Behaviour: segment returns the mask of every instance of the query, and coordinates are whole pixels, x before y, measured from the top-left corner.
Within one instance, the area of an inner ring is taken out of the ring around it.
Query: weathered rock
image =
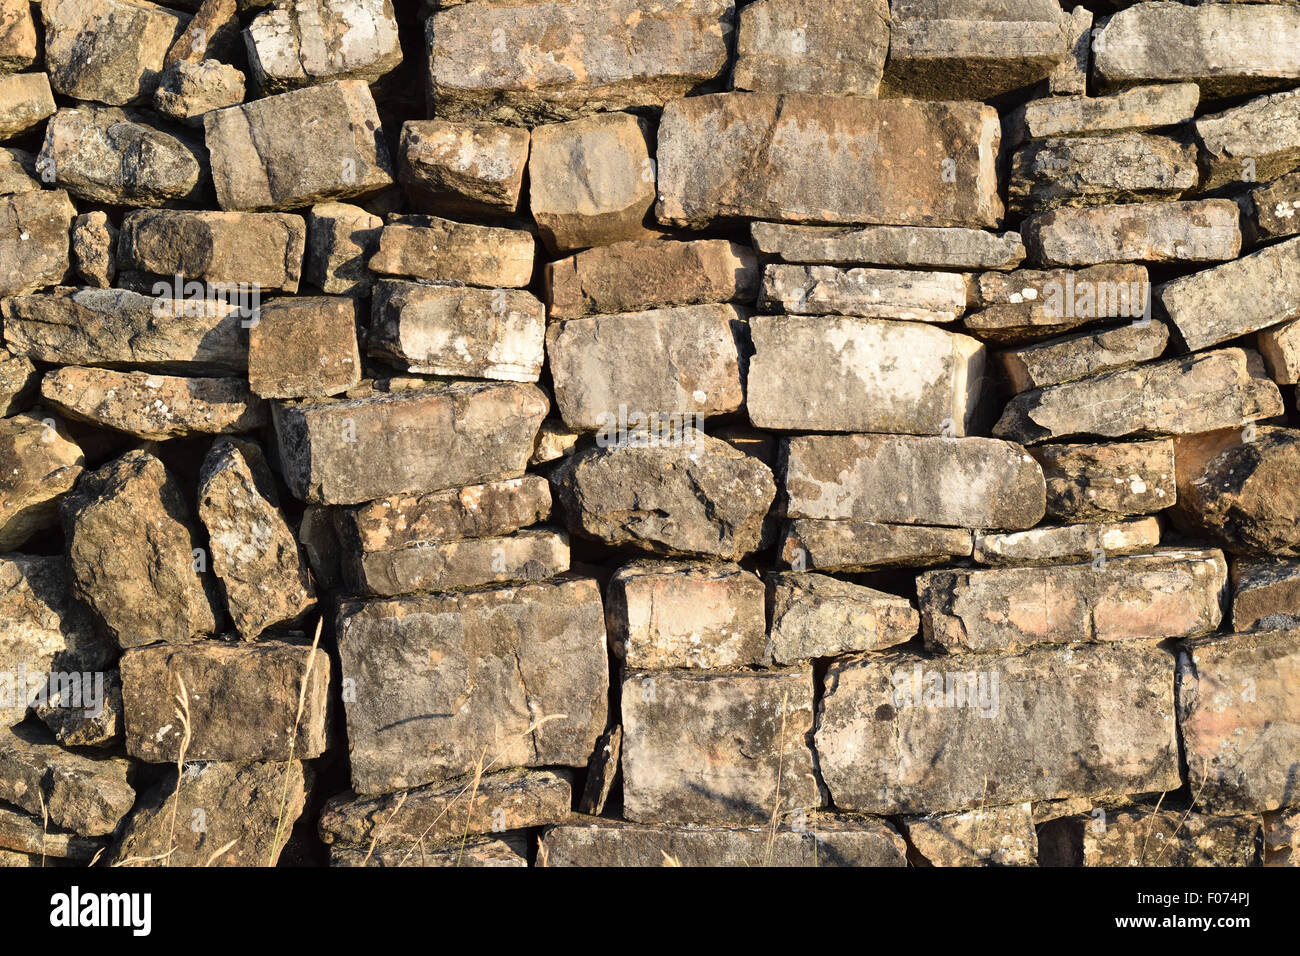
[[[535,474],[421,495],[397,496],[367,503],[354,508],[340,509],[336,517],[340,538],[347,549],[360,552],[393,550],[419,544],[503,535],[543,520],[550,514],[551,499],[549,486],[545,479]]]
[[[728,444],[685,427],[680,435],[664,438],[645,431],[632,431],[625,440],[579,452],[564,460],[552,475],[553,490],[571,530],[618,547],[667,556],[710,557],[735,561],[761,547],[764,520],[777,491],[770,468]]]
[[[566,425],[580,432],[601,429],[616,421],[622,408],[639,409],[652,416],[677,416],[688,421],[737,411],[746,403],[741,371],[746,353],[744,314],[731,305],[707,304],[634,313],[586,317],[555,323],[546,332],[546,353],[553,378],[556,403]]]
[[[356,699],[346,703],[353,788],[360,794],[383,793],[440,781],[487,766],[584,766],[607,721],[608,666],[599,587],[592,579],[568,578],[511,588],[341,604],[338,623],[338,644],[344,678],[355,681]]]
[[[1018,269],[1007,273],[985,272],[978,278],[978,301],[987,307],[1006,305],[1041,305],[1046,315],[1062,320],[1073,320],[1075,325],[1102,318],[1139,318],[1150,301],[1148,271],[1144,266],[1128,264],[1102,264],[1079,269]]]
[[[530,209],[543,241],[553,253],[656,236],[656,232],[646,225],[656,194],[654,169],[650,157],[650,128],[648,122],[623,112],[584,117],[570,122],[534,128],[528,164]]]
[[[70,597],[67,573],[61,556],[32,556],[13,554],[0,557],[0,724],[8,726],[22,722],[30,705],[45,706],[52,693],[62,700],[60,711],[82,715],[96,708],[94,675],[111,660],[111,646],[96,633],[90,611]]]
[[[1104,555],[1090,563],[927,572],[918,577],[918,602],[926,648],[941,648],[951,653],[1001,651],[1032,644],[1148,640],[1195,637],[1215,631],[1221,621],[1228,570],[1222,552],[1164,550],[1150,554],[1109,558]]]
[[[308,227],[306,257],[303,276],[305,280],[328,294],[363,295],[368,294],[373,278],[367,264],[377,249],[384,220],[358,207],[342,203],[323,203],[311,207],[307,216]]]
[[[1009,174],[1009,209],[1023,215],[1064,206],[1085,207],[1116,203],[1136,203],[1175,199],[1198,184],[1197,147],[1168,137],[1132,132],[1109,135],[1050,139],[1032,142],[1012,155]]]
[[[263,95],[279,93],[305,86],[344,79],[374,82],[398,67],[403,61],[392,0],[288,0],[256,16],[245,30],[250,72]]]
[[[251,294],[270,289],[296,293],[301,273],[307,226],[299,215],[281,214],[166,210],[148,211],[140,210],[129,213],[123,218],[118,250],[118,268],[171,279],[179,273],[183,280],[201,281]]]
[[[55,743],[43,726],[28,724],[14,729],[0,728],[0,800],[17,806],[57,827],[85,836],[110,834],[135,803],[135,793],[130,784],[131,763],[122,757],[95,756],[66,750]]]
[[[238,8],[255,5],[247,0],[242,3],[232,0],[177,0],[173,6],[196,9],[183,35],[177,38],[164,57],[165,68],[181,63],[199,63],[216,56],[227,58],[233,54],[239,31]]]
[[[110,866],[236,866],[243,867],[274,866],[306,802],[309,779],[300,760],[280,763],[188,763],[178,783],[176,770],[170,767],[163,781],[142,796],[115,845]]]
[[[7,867],[27,866],[36,867],[58,866],[61,862],[86,864],[100,853],[108,841],[91,837],[85,837],[57,829],[52,830],[41,817],[0,806],[0,866]]]
[[[114,108],[81,105],[74,109],[60,109],[47,123],[37,168],[52,173],[55,182],[76,197],[98,203],[151,207],[162,206],[175,201],[200,202],[207,191],[207,156],[202,146],[166,132],[149,122],[146,114]]]
[[[375,253],[367,263],[371,271],[380,274],[430,280],[446,280],[491,288],[522,288],[530,283],[533,271],[534,243],[532,235],[525,230],[460,223],[433,216],[405,215],[390,220],[381,231]]]
[[[420,542],[403,548],[350,554],[344,560],[345,577],[353,590],[361,594],[392,596],[423,591],[449,592],[485,586],[527,582],[544,579],[567,571],[570,566],[569,540],[565,533],[547,529],[532,529],[505,536],[493,536],[446,542]]]
[[[1177,498],[1174,463],[1174,445],[1170,439],[1140,442],[1092,444],[1052,444],[1033,447],[1030,452],[1043,468],[1047,487],[1047,517],[1060,521],[1089,521],[1157,512],[1173,505]]]
[[[1197,82],[1204,97],[1224,97],[1293,85],[1300,76],[1300,10],[1284,5],[1207,3],[1192,6],[1169,2],[1142,2],[1114,15],[1094,38],[1093,78],[1105,88],[1148,82]]]
[[[273,478],[259,447],[247,442],[217,441],[204,459],[199,475],[198,514],[208,532],[212,562],[235,627],[245,639],[254,639],[267,629],[297,619],[315,603],[312,584],[293,532],[279,509]]]
[[[61,507],[74,595],[92,607],[119,646],[127,649],[159,641],[175,643],[212,633],[216,625],[206,582],[196,573],[195,557],[198,541],[180,486],[155,456],[135,450],[93,472],[86,473]]]
[[[35,167],[35,158],[29,151],[6,147],[0,147],[0,195],[9,195],[14,193],[38,191],[42,188]]]
[[[1160,526],[1155,516],[1125,521],[1097,521],[1080,524],[1056,526],[1041,526],[1023,531],[998,534],[975,534],[973,558],[979,564],[1035,564],[1090,560],[1098,563],[1112,556],[1152,551],[1160,542]]]
[[[481,120],[526,125],[567,120],[599,110],[619,110],[639,106],[657,106],[721,77],[727,67],[734,5],[728,0],[657,0],[528,0],[524,2],[479,2],[444,7],[428,19],[426,30],[433,98],[439,118]]]
[[[48,75],[44,73],[15,73],[11,74],[0,74],[0,141],[15,138],[40,124],[56,112]]]
[[[1192,119],[1200,98],[1200,89],[1193,82],[1132,87],[1106,96],[1053,96],[1032,100],[1012,111],[1003,123],[1007,145],[1016,145],[1024,141],[1063,137],[1075,137],[1124,132],[1137,132],[1180,124]]]
[[[1064,13],[1053,0],[1016,0],[995,4],[971,0],[918,0],[891,4],[893,18],[884,86],[889,93],[935,99],[984,99],[1024,90],[1047,78],[1073,51]]]
[[[966,810],[990,804],[1075,796],[1095,797],[1173,790],[1181,786],[1174,715],[1173,656],[1151,642],[1117,646],[1040,647],[1016,653],[927,659],[900,652],[834,662],[830,665],[815,738],[820,770],[837,808],[888,814]]]
[[[118,231],[103,211],[96,211],[77,216],[73,225],[70,241],[74,264],[78,275],[90,286],[101,288],[111,288],[116,275],[116,249],[118,238]]]
[[[366,351],[416,373],[535,383],[540,377],[545,358],[545,307],[527,291],[511,289],[490,290],[448,285],[433,285],[384,279],[375,286],[371,308],[371,319]]]
[[[579,317],[583,315],[625,313],[727,301],[752,302],[758,292],[760,269],[750,248],[722,239],[706,239],[683,242],[660,240],[633,240],[591,249],[545,265],[546,296],[551,320]]]
[[[544,394],[533,385],[513,383],[453,383],[405,392],[382,393],[346,401],[320,401],[274,407],[274,420],[284,478],[294,495],[303,500],[331,504],[354,504],[401,493],[437,490],[522,475],[532,452],[534,439],[549,406]]]
[[[1300,322],[1289,322],[1260,332],[1256,338],[1256,343],[1263,358],[1271,378],[1280,385],[1292,385],[1300,383]]]
[[[246,380],[231,378],[186,378],[143,372],[124,372],[102,368],[64,367],[45,373],[41,389],[42,398],[70,418],[155,441],[204,435],[248,432],[265,425],[268,419],[266,404],[249,390]]]
[[[967,301],[966,279],[958,273],[878,269],[842,269],[826,265],[769,264],[764,271],[758,307],[794,314],[836,314],[941,323],[953,322],[965,312]]]
[[[194,62],[183,60],[172,64],[163,71],[153,97],[154,108],[161,114],[187,126],[202,127],[205,115],[212,111],[239,105],[245,98],[245,82],[243,73],[234,67],[212,58]]]
[[[1300,163],[1300,89],[1259,97],[1227,111],[1198,118],[1195,127],[1200,153],[1201,189],[1208,190],[1235,183],[1269,181],[1296,168]]]
[[[1017,394],[1033,389],[1058,384],[1128,367],[1161,357],[1169,340],[1169,328],[1162,322],[1140,322],[1062,338],[997,353],[996,357],[1003,369],[1012,391]]]
[[[1039,844],[1034,826],[1030,803],[1020,803],[1004,806],[984,807],[953,814],[939,814],[905,820],[903,824],[909,842],[926,863],[939,867],[964,866],[1037,866]]]
[[[188,23],[190,17],[159,5],[131,0],[45,0],[40,6],[44,29],[45,59],[54,91],[70,97],[118,106],[148,99],[156,86],[166,53]]]
[[[1094,18],[1093,12],[1079,4],[1067,13],[1064,20],[1068,53],[1065,59],[1037,86],[1037,90],[1044,91],[1052,97],[1086,93],[1091,56],[1092,29]]]
[[[580,436],[563,424],[559,418],[543,420],[536,441],[534,451],[529,460],[529,465],[539,465],[566,457],[574,451]]]
[[[899,566],[906,567],[947,563],[952,558],[970,557],[972,550],[972,535],[968,529],[885,524],[868,521],[797,519],[786,524],[780,552],[781,558],[789,566],[797,570],[860,572],[878,568]]]
[[[58,523],[58,507],[60,499],[71,490],[82,473],[85,460],[82,450],[68,435],[64,426],[39,410],[0,420],[0,553],[17,550],[35,533]]]
[[[751,225],[752,242],[758,251],[791,263],[830,264],[864,263],[878,266],[929,269],[1007,270],[1015,268],[1024,259],[1025,249],[1019,233],[1007,232],[1000,235],[979,229],[894,226],[843,227],[794,225],[781,223],[756,222]]]
[[[45,191],[39,190],[0,196],[0,297],[24,295],[42,288],[59,284],[69,269],[69,231],[77,213],[66,192],[59,190]]]
[[[327,800],[318,824],[321,840],[328,844],[366,848],[410,850],[415,863],[422,847],[436,848],[461,842],[467,835],[498,834],[504,831],[561,823],[569,817],[572,800],[572,780],[569,771],[549,770],[504,770],[485,774],[476,781],[429,785],[386,796],[360,797],[348,791]]]
[[[276,298],[260,308],[258,322],[249,329],[248,382],[252,392],[264,398],[318,398],[338,394],[356,386],[361,381],[361,360],[357,337],[357,302],[349,297],[286,297]]]
[[[874,97],[878,94],[890,41],[890,10],[887,0],[869,0],[865,3],[846,0],[760,0],[738,10],[736,49],[737,57],[731,81],[734,89],[774,93],[804,93]]]
[[[1294,804],[1297,748],[1300,744],[1300,702],[1297,695],[1297,678],[1300,667],[1300,631],[1290,630],[1207,637],[1184,643],[1179,665],[1178,713],[1191,790],[1198,808],[1215,814],[1255,813]]]
[[[1041,469],[1019,444],[984,438],[953,438],[865,435],[809,435],[787,439],[784,480],[788,499],[786,513],[789,517],[1017,530],[1034,526],[1044,516],[1045,488]]]
[[[631,670],[657,670],[667,668],[720,668],[754,666],[763,663],[766,632],[763,583],[756,575],[733,564],[639,561],[622,566],[610,580],[606,593],[606,626],[612,652]]]
[[[381,847],[374,850],[345,846],[333,846],[330,850],[330,867],[455,867],[528,867],[528,836],[526,830],[514,833],[506,831],[492,838],[477,837],[465,838],[453,845],[441,848],[427,848],[418,843],[410,847]]]
[[[972,102],[945,103],[786,94],[735,93],[689,97],[666,104],[658,132],[658,219],[666,224],[692,226],[740,218],[817,223],[861,223],[930,226],[997,227],[1004,211],[997,193],[996,158],[1000,128],[993,108]],[[926,157],[908,176],[899,176],[888,160],[892,156]]]
[[[467,215],[512,215],[518,211],[524,174],[529,155],[530,135],[528,130],[498,124],[431,119],[427,120],[409,120],[403,124],[399,152],[399,178],[418,208],[431,212]]]
[[[247,368],[247,349],[242,339],[243,306],[220,300],[174,300],[169,297],[151,297],[120,289],[60,289],[48,294],[13,297],[2,301],[6,345],[13,354],[58,364],[96,366],[189,374],[240,372]]]
[[[1235,259],[1242,243],[1238,206],[1231,200],[1211,200],[1126,204],[1081,208],[1060,208],[1036,215],[1022,222],[1021,230],[1031,258],[1043,266],[1083,266],[1101,263],[1132,262],[1211,262]]]
[[[624,818],[636,822],[759,824],[818,807],[823,803],[808,740],[813,726],[813,682],[811,666],[795,669],[753,672],[629,671],[622,686]]]
[[[120,676],[116,670],[100,673],[82,674],[80,683],[63,678],[52,683],[46,702],[35,705],[32,709],[63,747],[108,747],[116,745],[123,739],[125,722]],[[90,676],[89,690],[85,681]]]
[[[985,365],[985,348],[975,339],[921,323],[857,317],[756,316],[749,321],[755,353],[749,363],[746,402],[751,422],[759,428],[801,431],[877,432],[964,435],[972,428],[979,414],[980,384]]]
[[[1296,866],[1300,864],[1300,810],[1286,810],[1280,812],[1264,814],[1262,819],[1263,841],[1264,845],[1263,866]]]
[[[615,780],[621,773],[621,755],[622,733],[621,725],[614,725],[599,738],[592,756],[588,763],[586,781],[577,803],[578,813],[598,815],[603,813],[610,796]]]
[[[1218,867],[1254,865],[1260,840],[1259,819],[1209,816],[1189,810],[1134,809],[1130,810],[1100,810],[1094,814],[1061,818],[1046,825],[1040,836],[1040,861],[1042,866]]]
[[[327,200],[369,195],[393,184],[392,167],[373,98],[364,81],[346,80],[277,95],[205,114],[204,123],[217,199],[223,210],[260,210],[298,208]],[[313,120],[311,148],[304,148],[301,125],[308,116]]]
[[[1232,262],[1164,284],[1157,289],[1157,295],[1190,350],[1199,350],[1290,319],[1300,318],[1300,237],[1271,246]]]
[[[1251,190],[1244,205],[1247,226],[1256,240],[1261,241],[1300,234],[1300,170],[1286,175],[1272,182]]]
[[[1225,349],[1154,362],[1020,394],[1009,403],[992,431],[997,436],[1026,443],[1088,435],[1112,438],[1193,434],[1240,425],[1282,413],[1282,401],[1276,385],[1266,377],[1257,353],[1237,349]]]
[[[120,661],[127,729],[126,750],[134,758],[152,763],[176,763],[186,725],[190,736],[184,748],[187,761],[280,761],[313,759],[323,753],[326,746],[331,662],[328,654],[304,644],[272,639],[251,643],[212,641],[133,648]]]
[[[677,826],[666,824],[629,823],[591,817],[546,829],[539,852],[539,865],[554,867],[653,867],[672,866],[695,867],[747,867],[770,866],[799,867],[906,866],[904,839],[886,822],[867,817],[819,815],[803,829],[756,827]]]
[[[1235,553],[1300,556],[1300,486],[1296,478],[1300,463],[1300,430],[1265,426],[1233,434],[1225,446],[1212,448],[1207,455],[1184,454],[1184,447],[1177,447],[1178,513],[1202,535],[1207,535]]]
[[[906,598],[819,574],[792,572],[771,573],[767,579],[772,615],[766,655],[778,665],[859,652],[879,650],[908,642],[917,632],[919,624],[917,613]]]
[[[25,357],[12,354],[0,347],[0,417],[6,417],[24,409],[38,389],[41,376],[36,370],[34,365]]]
[[[0,0],[0,71],[15,72],[26,69],[36,62],[40,54],[31,6],[28,0]]]
[[[1232,562],[1231,576],[1233,592],[1232,613],[1232,627],[1235,632],[1255,630],[1278,630],[1300,627],[1300,562],[1292,560],[1268,559],[1255,560],[1238,558]]]

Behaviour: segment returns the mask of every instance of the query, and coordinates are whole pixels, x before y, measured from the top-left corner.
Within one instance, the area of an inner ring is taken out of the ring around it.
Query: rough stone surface
[[[1013,392],[1017,393],[1129,367],[1161,357],[1169,340],[1169,328],[1162,322],[1136,323],[1047,341],[998,353],[996,357],[1002,366]]]
[[[384,393],[346,401],[320,401],[275,407],[274,421],[284,479],[295,495],[305,500],[333,504],[354,504],[395,494],[434,490],[522,475],[548,402],[535,386],[521,384],[454,383],[406,392]],[[439,449],[437,458],[426,455],[429,448]]]
[[[1300,234],[1300,171],[1296,171],[1250,191],[1248,200],[1244,203],[1247,229],[1253,230],[1254,238],[1261,241]]]
[[[120,675],[115,670],[99,674],[91,672],[91,685],[87,694],[86,672],[82,671],[81,684],[63,679],[51,683],[45,703],[37,703],[32,709],[63,747],[114,747],[122,740],[124,733],[124,713]]]
[[[16,73],[12,74],[0,74],[0,140],[15,138],[39,125],[56,111],[48,76],[43,73]]]
[[[528,285],[532,277],[534,257],[533,235],[524,230],[456,222],[433,216],[407,215],[390,220],[381,231],[376,249],[368,264],[370,271],[380,274],[428,280],[452,280],[468,285],[496,288],[520,288]]]
[[[917,613],[906,598],[836,579],[826,575],[801,572],[781,572],[768,575],[767,584],[773,610],[766,654],[778,665],[859,652],[879,650],[908,642],[916,635],[919,624]]]
[[[43,726],[28,724],[15,729],[0,728],[0,799],[58,827],[86,836],[111,834],[135,802],[135,793],[130,783],[131,767],[129,760],[116,756],[91,755],[66,750],[55,743]]]
[[[667,668],[721,668],[754,666],[763,663],[766,632],[763,583],[756,575],[733,564],[639,561],[621,567],[611,579],[606,592],[606,625],[612,652],[631,670],[655,670]]]
[[[121,657],[121,672],[126,720],[126,750],[131,756],[149,763],[175,763],[183,737],[182,715],[188,706],[189,741],[185,749],[187,761],[305,761],[319,756],[326,750],[331,662],[329,655],[306,644],[277,640],[266,640],[251,644],[212,641],[134,648]]]
[[[590,579],[567,578],[519,587],[368,602],[344,602],[338,614],[338,641],[343,677],[355,681],[357,699],[346,704],[353,788],[360,794],[386,793],[467,774],[490,759],[498,766],[584,766],[606,724],[608,668],[599,586]]]
[[[21,296],[45,287],[58,285],[70,268],[69,231],[77,212],[64,190],[19,192],[18,193],[0,197],[0,296]]]
[[[1180,124],[1192,119],[1200,98],[1200,89],[1195,83],[1172,83],[1147,86],[1137,86],[1104,96],[1054,96],[1031,100],[1012,111],[1005,121],[1004,130],[1009,146],[1028,140],[1088,136],[1121,132],[1137,132]]]
[[[1036,461],[1018,444],[984,438],[951,438],[863,435],[791,437],[786,445],[784,478],[788,501],[786,512],[792,518],[834,519],[903,524],[948,525],[960,527],[1017,529],[1031,527],[1044,517],[1045,488],[1043,474]]]
[[[1235,632],[1255,630],[1276,630],[1300,627],[1300,561],[1277,559],[1251,559],[1239,558],[1232,562],[1232,627]]]
[[[384,220],[356,206],[332,202],[313,205],[307,215],[308,230],[303,279],[329,294],[362,295],[368,293],[373,278],[368,267],[369,260],[377,249]]]
[[[1003,806],[983,807],[960,813],[934,815],[908,819],[903,824],[909,842],[926,863],[936,867],[953,866],[1037,866],[1039,844],[1029,803],[1020,803]]]
[[[972,535],[968,529],[889,524],[857,520],[794,519],[786,524],[780,550],[781,560],[791,568],[825,571],[861,572],[878,568],[921,566],[944,563],[950,559],[968,557],[972,554]]]
[[[301,87],[344,79],[374,82],[396,68],[403,61],[392,0],[290,0],[256,16],[245,30],[251,76],[264,95],[284,92]]]
[[[1000,129],[992,108],[969,102],[944,103],[785,94],[733,93],[675,99],[665,107],[658,134],[658,219],[667,224],[698,226],[717,220],[744,218],[811,223],[853,223],[928,226],[997,227],[1004,211],[997,193],[996,158]],[[898,177],[882,158],[893,155],[922,157],[913,176]]]
[[[530,147],[529,131],[498,124],[431,119],[408,121],[403,125],[399,150],[399,178],[417,206],[424,205],[426,211],[453,214],[513,215],[519,208],[523,180]]]
[[[1114,442],[1099,444],[1050,444],[1037,446],[1029,450],[1043,468],[1047,490],[1047,516],[1057,521],[1092,521],[1157,512],[1173,505],[1177,498],[1173,441],[1163,439],[1143,442]]]
[[[0,420],[0,553],[17,550],[39,531],[58,523],[58,503],[73,487],[82,473],[85,460],[82,449],[68,435],[65,426],[38,409],[31,412]]]
[[[758,672],[627,671],[622,688],[624,817],[635,822],[724,823],[758,824],[821,805],[822,800],[808,739],[813,726],[813,679],[809,668]]]
[[[973,558],[979,564],[1037,564],[1062,561],[1093,560],[1099,563],[1109,556],[1138,553],[1153,550],[1160,542],[1160,522],[1154,516],[1127,521],[1096,521],[1073,525],[1043,526],[1023,531],[997,534],[975,534]]]
[[[1213,632],[1221,623],[1228,568],[1221,552],[1164,550],[1152,554],[1096,559],[1088,563],[976,570],[932,571],[918,577],[918,601],[926,646],[954,652],[1000,651],[1040,643],[1101,642],[1195,637]]]
[[[1214,262],[1235,259],[1242,243],[1238,207],[1231,200],[1199,200],[1183,202],[1123,204],[1088,208],[1060,208],[1031,217],[1022,224],[1022,232],[1031,258],[1045,266],[1084,266],[1102,263],[1129,262]]]
[[[119,646],[127,649],[159,641],[178,643],[211,633],[216,628],[209,585],[195,570],[195,549],[200,546],[182,489],[158,458],[143,451],[131,452],[93,472],[86,473],[61,507],[73,593],[93,608]]]
[[[818,264],[862,263],[885,267],[909,267],[921,269],[943,269],[1002,270],[1015,268],[1025,257],[1024,245],[1018,233],[1008,232],[1000,235],[979,229],[908,226],[886,226],[848,227],[795,225],[780,223],[756,222],[751,225],[751,236],[757,250],[787,262]]]
[[[118,106],[147,99],[156,87],[166,53],[188,23],[189,17],[160,5],[132,0],[46,0],[39,5],[44,27],[45,59],[54,91],[66,96]]]
[[[572,531],[618,546],[658,555],[736,560],[760,548],[764,520],[777,491],[770,468],[725,442],[685,428],[676,441],[642,444],[637,440],[653,437],[645,432],[631,434],[627,442],[580,451],[562,462],[552,477],[553,490]]]
[[[890,12],[888,0],[760,0],[738,10],[735,64],[731,81],[734,89],[774,93],[803,93],[872,97],[878,94],[890,41]]]
[[[35,25],[31,7],[27,0],[3,0],[0,4],[0,70],[17,72],[26,69],[35,63],[39,55]]]
[[[103,211],[78,215],[74,221],[70,242],[76,271],[86,284],[98,288],[111,288],[116,276],[116,247],[118,239],[118,231]]]
[[[245,100],[245,76],[236,68],[216,60],[209,59],[196,62],[182,60],[172,64],[163,71],[153,98],[154,108],[162,115],[190,127],[202,128],[206,113],[238,105]]]
[[[260,307],[257,323],[249,329],[248,364],[248,383],[252,392],[264,398],[316,398],[336,395],[358,385],[361,379],[361,362],[357,334],[357,304],[351,297],[281,297]]]
[[[1166,791],[1180,787],[1175,719],[1172,653],[1148,642],[1119,646],[1036,647],[1018,653],[951,657],[936,661],[898,652],[831,663],[819,712],[815,739],[820,771],[839,809],[888,814],[967,810],[991,803]]]
[[[1094,814],[1060,819],[1047,824],[1040,837],[1040,864],[1046,866],[1203,867],[1238,867],[1254,865],[1260,839],[1259,819],[1240,817],[1215,817],[1187,810],[1157,810],[1143,808],[1130,810],[1100,810]]]
[[[964,277],[957,273],[875,269],[842,269],[824,265],[771,264],[765,268],[759,300],[760,308],[795,314],[838,314],[939,323],[953,322],[966,311],[967,285]]]
[[[1235,183],[1269,181],[1300,166],[1300,89],[1261,97],[1221,113],[1200,117],[1195,124],[1201,163],[1201,189],[1208,190]]]

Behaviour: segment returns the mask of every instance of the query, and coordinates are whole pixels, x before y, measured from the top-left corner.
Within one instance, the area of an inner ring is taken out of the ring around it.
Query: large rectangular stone
[[[553,380],[556,403],[566,425],[576,431],[593,431],[617,420],[621,406],[653,416],[708,416],[735,412],[744,405],[745,395],[741,375],[745,345],[744,313],[729,304],[706,304],[633,313],[578,318],[552,324],[547,331],[546,351]]]
[[[1058,384],[1128,367],[1161,357],[1169,340],[1169,328],[1162,322],[1136,323],[1051,340],[1001,352],[996,355],[1013,393],[1017,394],[1035,388]]]
[[[999,224],[1004,210],[997,191],[996,159],[1001,128],[993,108],[974,102],[929,103],[903,99],[879,100],[786,94],[734,93],[688,97],[665,105],[658,137],[658,217],[663,223],[697,227],[717,220],[762,219],[793,222],[991,227]],[[893,157],[911,157],[908,176],[898,176]]]
[[[1196,351],[1300,316],[1300,237],[1265,248],[1235,261],[1166,283],[1157,289],[1158,297],[1182,336],[1189,350]]]
[[[1228,570],[1222,552],[1165,550],[1145,555],[1107,558],[1104,552],[1089,563],[927,572],[918,578],[918,600],[925,645],[952,653],[967,651],[1001,651],[1030,644],[1122,641],[1196,637],[1215,631],[1222,620]]]
[[[821,574],[794,572],[772,572],[767,578],[771,617],[767,654],[778,665],[881,649],[909,642],[918,631],[918,616],[909,599]]]
[[[1266,376],[1258,353],[1233,348],[1185,356],[1146,364],[1023,393],[1011,400],[993,430],[994,435],[1025,443],[1087,435],[1113,438],[1185,435],[1243,426],[1247,423],[1283,413],[1283,402],[1276,385]]]
[[[525,287],[531,281],[534,265],[535,243],[531,233],[523,229],[458,222],[435,216],[412,214],[392,217],[380,232],[376,251],[368,263],[368,269],[377,274],[479,286],[493,289]]]
[[[748,672],[630,671],[624,678],[622,690],[624,817],[636,822],[707,823],[759,823],[821,806],[822,800],[808,739],[813,726],[813,677],[811,665],[798,669]]]
[[[898,524],[950,525],[960,527],[1018,529],[1032,527],[1044,516],[1045,486],[1041,468],[1018,444],[979,437],[957,438],[869,435],[809,435],[789,438],[785,450],[785,487],[788,498],[787,515],[792,518],[841,519]]]
[[[534,439],[550,403],[535,385],[508,383],[450,383],[403,392],[385,393],[344,401],[317,401],[275,405],[274,421],[284,479],[295,495],[304,500],[330,504],[355,504],[396,494],[437,490],[522,475],[533,450]]]
[[[24,295],[45,287],[56,286],[63,280],[71,265],[69,236],[77,211],[65,190],[33,190],[0,197],[0,297]]]
[[[1003,122],[1008,147],[1025,141],[1061,137],[1075,137],[1126,131],[1141,131],[1180,124],[1193,118],[1200,98],[1200,88],[1191,82],[1135,87],[1104,96],[1053,96],[1035,99],[1011,111]]]
[[[1069,797],[1100,797],[1175,790],[1181,786],[1174,709],[1173,654],[1153,642],[1118,646],[1038,647],[1011,654],[957,655],[934,660],[900,652],[831,663],[815,738],[820,768],[835,806],[842,810],[887,814],[964,810],[988,804]]]
[[[320,757],[327,745],[331,661],[328,654],[307,644],[276,640],[242,643],[207,640],[186,644],[139,647],[128,650],[121,659],[122,692],[126,724],[126,748],[131,757],[151,763],[175,763],[183,748],[187,761],[280,761]]]
[[[1191,790],[1198,807],[1213,813],[1256,813],[1296,804],[1297,755],[1300,751],[1300,629],[1205,637],[1183,645],[1179,663],[1178,713]]]
[[[1125,262],[1182,263],[1213,262],[1235,259],[1241,249],[1240,211],[1233,200],[1211,199],[1194,201],[1133,203],[1085,208],[1059,208],[1030,217],[1020,226],[1031,258],[1043,266],[1078,266]]]
[[[1090,521],[1132,515],[1151,514],[1172,506],[1177,500],[1173,442],[1167,438],[1146,442],[1086,444],[1047,444],[1028,449],[1044,470],[1047,489],[1047,517],[1057,521]]]
[[[973,428],[979,415],[986,352],[978,340],[923,323],[872,318],[807,316],[755,316],[749,321],[755,353],[749,362],[746,403],[752,423],[759,428],[799,431],[873,432],[964,435]]]
[[[959,273],[857,268],[842,269],[827,265],[804,265],[776,263],[765,267],[759,301],[760,309],[782,311],[789,314],[835,314],[941,323],[953,322],[965,312],[968,295],[966,278]]]
[[[863,572],[880,568],[921,566],[950,563],[951,559],[969,557],[972,553],[972,533],[969,529],[890,524],[856,520],[795,519],[786,523],[780,546],[781,560],[794,570]]]
[[[427,19],[426,36],[433,97],[439,118],[480,120],[525,125],[566,120],[593,112],[659,105],[720,77],[727,67],[734,5],[726,0],[503,0],[446,5]]]
[[[1025,248],[1018,232],[998,234],[978,229],[905,226],[869,226],[858,228],[755,222],[751,226],[751,237],[758,251],[791,263],[832,264],[854,264],[921,269],[998,270],[1012,269],[1024,259]]]
[[[599,586],[593,579],[567,578],[517,587],[366,602],[345,602],[340,606],[337,632],[343,678],[354,682],[355,700],[345,702],[353,788],[360,794],[386,793],[467,774],[491,762],[492,767],[585,765],[606,725],[608,685],[606,640]]]

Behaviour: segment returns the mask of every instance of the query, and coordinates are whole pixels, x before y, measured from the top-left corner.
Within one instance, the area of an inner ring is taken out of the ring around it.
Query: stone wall
[[[8,865],[1285,865],[1300,838],[1300,59],[1300,6],[1291,3],[914,0],[174,0],[0,0],[0,863]]]

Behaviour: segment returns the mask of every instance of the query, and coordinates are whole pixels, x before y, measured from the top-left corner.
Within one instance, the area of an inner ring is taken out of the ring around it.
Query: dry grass
[[[167,844],[169,848],[164,857],[169,858],[176,848],[174,836],[176,820],[183,781],[185,758],[192,740],[192,731],[188,693],[181,675],[177,673],[177,682],[179,686],[179,692],[174,699],[177,704],[176,715],[182,726],[182,735],[178,750],[176,763],[177,775],[176,787],[173,796]]]
[[[300,728],[308,686],[323,629],[323,613],[318,619],[310,652],[299,690],[297,708],[289,743],[289,754],[285,764],[284,785],[282,793],[276,828],[268,855],[266,866],[274,867],[282,847],[281,841],[286,821],[292,765],[294,761],[297,736]]]
[[[787,690],[783,693],[781,707],[781,725],[778,737],[778,760],[774,803],[769,821],[769,831],[763,858],[763,866],[770,867],[774,856],[775,842],[780,820],[780,811],[782,800],[781,789],[787,720],[787,709],[789,694]]]

